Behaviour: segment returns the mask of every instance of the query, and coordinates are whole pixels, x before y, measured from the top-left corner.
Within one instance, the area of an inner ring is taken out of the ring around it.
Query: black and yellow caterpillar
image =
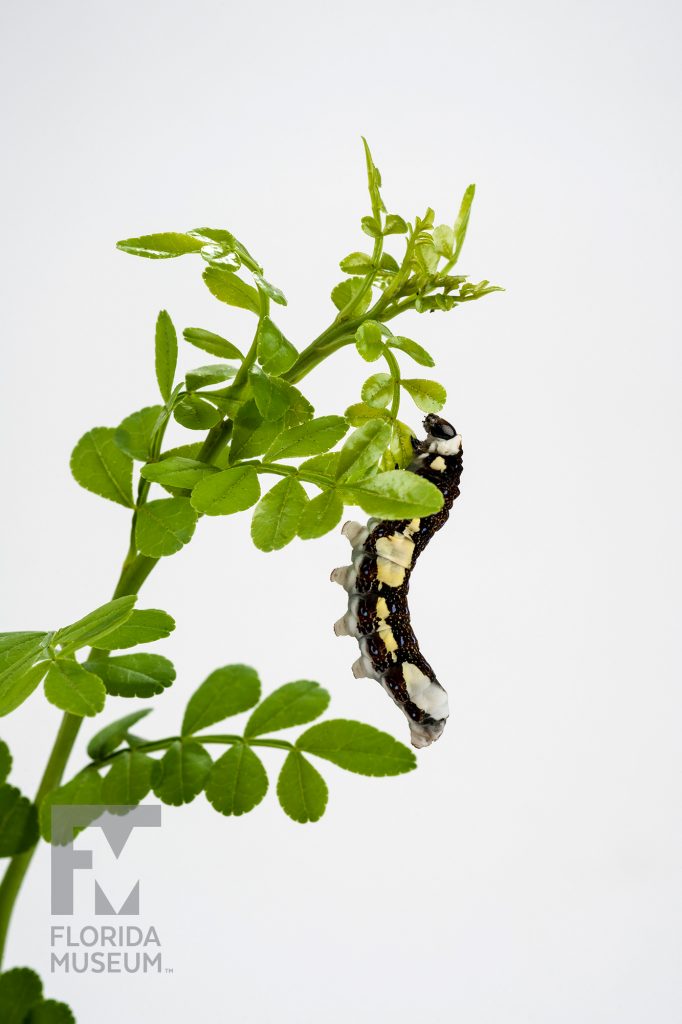
[[[352,564],[332,571],[331,579],[344,587],[349,596],[347,613],[334,625],[335,634],[355,636],[359,641],[361,656],[352,666],[354,676],[377,679],[408,718],[412,744],[416,747],[425,747],[441,736],[449,712],[447,694],[422,654],[411,626],[407,599],[410,577],[417,559],[434,534],[443,526],[458,494],[463,462],[461,437],[450,423],[431,413],[423,420],[427,436],[422,442],[412,438],[414,457],[409,470],[433,482],[443,494],[444,504],[439,512],[420,519],[386,520],[370,519],[366,526],[353,522],[346,523],[341,531],[352,545]]]

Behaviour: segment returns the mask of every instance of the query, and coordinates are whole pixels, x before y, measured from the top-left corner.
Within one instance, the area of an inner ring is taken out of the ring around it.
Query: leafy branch
[[[327,708],[330,696],[317,682],[288,682],[261,701],[258,674],[246,665],[228,665],[213,672],[189,699],[178,735],[148,741],[132,731],[151,710],[140,708],[100,729],[88,744],[88,761],[66,784],[61,781],[83,720],[101,714],[109,696],[150,699],[175,683],[175,669],[167,657],[138,648],[167,639],[176,624],[164,610],[136,608],[137,593],[159,560],[176,554],[190,542],[203,516],[229,516],[250,510],[252,542],[262,551],[275,551],[294,541],[319,538],[337,526],[347,505],[387,519],[429,515],[441,509],[443,496],[433,484],[406,469],[412,456],[412,429],[399,415],[406,394],[420,412],[438,412],[446,401],[446,389],[435,380],[404,375],[400,359],[431,368],[435,360],[421,344],[392,331],[388,325],[405,311],[446,312],[500,289],[485,280],[473,284],[456,269],[468,227],[475,187],[467,188],[453,223],[436,225],[432,208],[410,221],[386,210],[381,191],[381,176],[364,139],[370,211],[361,221],[362,232],[372,240],[371,252],[353,251],[339,262],[345,277],[332,289],[333,319],[315,339],[300,350],[282,332],[275,312],[288,301],[244,244],[226,229],[205,228],[140,236],[117,243],[121,251],[148,259],[199,258],[204,284],[223,307],[243,309],[255,318],[249,343],[237,343],[209,328],[187,327],[179,334],[168,311],[159,312],[154,330],[154,367],[160,400],[125,416],[117,426],[95,426],[81,437],[71,455],[71,474],[84,489],[130,510],[129,544],[111,600],[61,629],[0,633],[0,717],[14,711],[42,685],[45,698],[64,714],[34,802],[6,781],[12,756],[0,740],[0,855],[11,858],[0,887],[0,958],[3,951],[12,910],[40,835],[53,842],[50,810],[58,802],[130,807],[153,792],[160,801],[177,806],[203,793],[219,812],[233,816],[251,811],[266,796],[269,776],[254,748],[271,747],[285,752],[276,787],[281,808],[296,822],[318,821],[327,805],[327,785],[309,757],[320,758],[361,775],[396,775],[415,768],[414,754],[400,742],[364,723],[341,720],[315,722],[293,741],[269,734],[315,721]],[[345,346],[353,345],[364,363],[382,360],[386,369],[368,376],[344,414],[319,414],[298,386],[315,367]],[[46,1011],[38,976],[23,968],[0,975],[0,1012],[8,991],[21,1011],[16,1021],[30,1021],[37,1006],[45,1020],[72,1020],[68,1008]],[[248,710],[252,711],[241,733],[206,733],[211,726]],[[181,343],[185,354],[198,349],[212,360],[178,374]],[[165,446],[169,427],[189,432],[180,444]],[[227,749],[214,760],[210,751],[221,744]]]

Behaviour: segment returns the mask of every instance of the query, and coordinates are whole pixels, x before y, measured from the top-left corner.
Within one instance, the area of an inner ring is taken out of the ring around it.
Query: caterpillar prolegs
[[[352,545],[352,564],[332,571],[331,579],[344,587],[348,594],[348,611],[334,625],[336,635],[349,635],[358,638],[361,654],[352,667],[354,676],[372,678],[378,681],[409,719],[412,745],[423,748],[441,736],[449,713],[447,695],[432,669],[420,652],[418,642],[411,627],[407,598],[411,573],[419,556],[432,537],[445,523],[458,491],[462,468],[462,438],[447,421],[430,413],[423,422],[427,435],[423,441],[412,439],[414,457],[409,470],[433,482],[443,494],[444,504],[439,512],[420,519],[386,520],[370,519],[365,527],[353,521],[346,523],[342,531]]]

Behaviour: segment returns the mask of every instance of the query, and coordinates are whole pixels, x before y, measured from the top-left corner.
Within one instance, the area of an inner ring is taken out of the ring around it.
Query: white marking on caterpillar
[[[351,635],[359,640],[361,654],[352,667],[353,676],[376,679],[408,718],[412,742],[415,747],[426,747],[442,734],[449,713],[447,694],[422,656],[411,627],[407,602],[407,584],[418,555],[447,518],[453,501],[458,495],[461,470],[461,437],[449,423],[434,415],[430,415],[423,421],[428,434],[424,442],[413,441],[415,455],[409,470],[432,480],[434,470],[438,475],[435,481],[444,496],[443,510],[428,517],[386,522],[372,517],[365,526],[355,522],[347,522],[341,530],[352,546],[351,565],[334,570],[330,577],[348,592],[348,610],[334,625],[336,635]]]

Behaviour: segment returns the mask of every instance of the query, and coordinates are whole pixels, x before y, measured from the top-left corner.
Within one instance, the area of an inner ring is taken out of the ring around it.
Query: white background
[[[332,797],[324,820],[304,828],[284,818],[273,793],[245,819],[222,819],[201,797],[191,807],[165,810],[163,832],[135,836],[120,862],[127,879],[142,878],[144,920],[157,925],[172,974],[155,978],[47,977],[48,992],[72,1003],[80,1022],[187,1018],[241,1022],[460,1021],[467,1024],[680,1021],[679,640],[679,338],[680,136],[679,7],[671,2],[365,3],[97,2],[2,4],[2,58],[2,529],[3,630],[54,628],[107,599],[126,545],[127,512],[79,489],[69,475],[68,456],[79,435],[154,402],[153,327],[158,308],[167,307],[178,326],[203,326],[245,343],[250,317],[215,303],[201,282],[197,260],[139,261],[114,250],[115,239],[151,231],[225,225],[245,241],[290,299],[278,322],[300,347],[328,324],[340,257],[366,243],[358,222],[367,211],[360,133],[371,141],[389,209],[410,217],[432,204],[440,221],[452,220],[465,185],[479,186],[461,267],[475,279],[490,278],[508,290],[447,315],[408,316],[401,329],[433,350],[466,451],[462,493],[449,526],[425,556],[412,586],[412,610],[423,649],[450,691],[453,714],[442,741],[420,755],[419,771],[395,780],[368,780],[324,766]],[[350,676],[354,645],[330,632],[344,599],[327,574],[347,556],[339,533],[268,556],[251,548],[247,514],[201,522],[191,547],[161,565],[144,588],[141,605],[168,609],[179,625],[163,649],[178,665],[178,682],[157,703],[146,732],[157,737],[176,731],[187,694],[216,666],[238,660],[256,665],[267,690],[296,677],[318,679],[333,692],[332,714],[363,719],[406,739],[406,724],[376,685]],[[49,857],[40,852],[18,906],[7,962],[49,969]],[[0,728],[14,750],[16,783],[33,792],[60,717],[38,692]],[[304,384],[319,413],[339,413],[356,398],[368,367],[347,349]],[[89,724],[70,764],[81,766]],[[207,361],[189,350],[183,368]],[[124,701],[111,700],[106,715],[122,713]]]

